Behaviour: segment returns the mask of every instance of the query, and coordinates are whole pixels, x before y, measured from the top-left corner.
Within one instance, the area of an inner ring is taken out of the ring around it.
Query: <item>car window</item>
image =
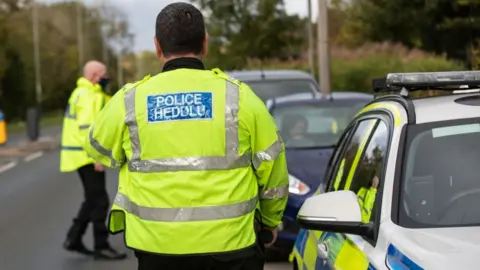
[[[372,221],[374,219],[375,207],[375,201],[377,190],[383,183],[382,174],[384,165],[386,158],[386,154],[388,145],[389,135],[387,126],[384,122],[379,120],[376,125],[372,133],[370,138],[364,148],[364,152],[359,159],[358,164],[354,173],[350,187],[346,186],[343,188],[347,188],[357,194],[360,204],[362,207],[362,218],[364,222]]]
[[[340,190],[344,189],[345,185],[350,186],[351,180],[353,180],[353,175],[350,175],[351,168],[355,164],[355,160],[359,160],[359,155],[362,151],[362,146],[364,147],[372,130],[374,126],[378,121],[374,119],[367,119],[359,122],[355,131],[348,142],[344,151],[341,156],[337,161],[336,167],[336,171],[332,174],[329,185],[327,191],[331,191]]]
[[[318,91],[315,85],[311,80],[307,79],[290,79],[286,80],[272,80],[250,81],[245,81],[251,88],[258,97],[265,102],[269,99],[277,97],[300,93],[314,93],[318,92]]]
[[[411,228],[430,228],[442,226],[464,226],[476,224],[480,224],[480,208],[475,206],[480,204],[480,118],[473,119],[446,121],[409,126],[407,131],[406,152],[404,156],[401,184],[399,220],[399,225]]]
[[[325,179],[320,179],[321,181],[319,187],[319,188],[316,193],[317,194],[323,193],[326,192],[328,185],[334,180],[330,181],[333,170],[335,172],[338,166],[334,166],[336,165],[339,158],[343,153],[345,149],[346,145],[349,141],[349,137],[350,135],[353,131],[353,127],[351,127],[345,131],[338,143],[329,161],[328,168],[325,175]]]
[[[310,102],[305,104],[283,105],[272,109],[271,113],[275,120],[285,143],[286,148],[313,148],[332,147],[336,145],[342,133],[355,115],[367,102],[363,100],[351,100],[347,101],[323,101],[314,103]]]

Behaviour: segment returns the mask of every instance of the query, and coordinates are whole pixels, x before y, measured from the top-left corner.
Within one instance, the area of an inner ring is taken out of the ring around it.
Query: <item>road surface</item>
[[[6,146],[16,146],[23,143],[27,142],[28,140],[27,136],[26,131],[18,131],[14,133],[8,133]],[[61,133],[61,126],[49,126],[41,129],[40,136],[43,137],[53,137]]]
[[[136,269],[136,263],[131,252],[127,260],[119,262],[98,262],[88,258],[65,252],[61,247],[67,229],[71,222],[73,214],[77,211],[82,198],[80,181],[75,173],[63,174],[58,172],[59,151],[55,150],[41,155],[32,155],[22,159],[13,167],[0,174],[0,269],[5,270],[113,270],[119,270]],[[115,194],[116,184],[116,171],[108,171],[108,186],[111,197]],[[293,269],[288,263],[267,264],[266,270],[282,270]],[[125,250],[121,236],[116,236],[111,239],[112,246],[121,250]],[[92,235],[90,229],[84,240],[86,245],[92,246]]]

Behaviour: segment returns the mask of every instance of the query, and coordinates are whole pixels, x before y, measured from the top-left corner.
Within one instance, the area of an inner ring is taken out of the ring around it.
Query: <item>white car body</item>
[[[335,251],[339,247],[329,246],[334,244],[318,236],[324,228],[336,228],[340,222],[360,225],[362,223],[360,215],[361,211],[354,192],[347,190],[332,191],[311,197],[305,203],[299,213],[298,219],[305,231],[299,237],[291,257],[295,264],[296,269],[306,270],[329,269],[357,270],[370,269],[414,269],[441,270],[445,269],[472,270],[480,269],[480,225],[476,224],[449,226],[433,226],[429,228],[411,228],[399,225],[392,217],[397,214],[392,212],[403,203],[398,194],[397,161],[400,151],[405,151],[405,142],[404,128],[413,118],[414,124],[434,123],[449,120],[474,119],[478,118],[480,123],[480,97],[477,91],[473,92],[459,92],[449,95],[410,100],[406,97],[381,98],[366,106],[359,114],[357,118],[371,114],[390,114],[394,120],[394,127],[390,135],[384,172],[381,200],[375,198],[380,205],[374,238],[369,238],[364,235],[337,231],[333,230],[333,234],[343,235],[347,240],[341,244],[340,251]],[[349,258],[339,258],[346,244],[350,248],[349,255],[356,255]],[[463,98],[471,102],[479,101],[476,105],[457,102]],[[332,167],[336,167],[339,161],[332,157]],[[326,179],[329,187],[334,179]],[[313,259],[312,253],[316,253],[317,258]],[[472,194],[479,192],[480,190],[472,190]],[[403,104],[399,99],[406,99]],[[321,208],[320,205],[329,205]],[[470,207],[479,207],[477,204]],[[405,181],[413,183],[414,180]],[[338,144],[342,147],[342,141]]]

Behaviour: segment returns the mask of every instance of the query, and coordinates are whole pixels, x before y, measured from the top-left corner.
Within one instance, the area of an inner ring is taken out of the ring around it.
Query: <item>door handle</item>
[[[322,243],[317,244],[317,250],[320,256],[324,258],[324,259],[328,259],[328,247],[324,242],[320,242]]]

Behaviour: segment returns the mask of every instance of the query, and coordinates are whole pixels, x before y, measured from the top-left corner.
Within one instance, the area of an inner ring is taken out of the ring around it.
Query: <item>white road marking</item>
[[[36,152],[25,157],[24,160],[26,162],[28,162],[38,158],[42,156],[43,156],[43,151],[40,151]]]
[[[17,165],[17,162],[13,161],[10,162],[0,167],[0,173],[2,173],[10,169],[11,169]]]

